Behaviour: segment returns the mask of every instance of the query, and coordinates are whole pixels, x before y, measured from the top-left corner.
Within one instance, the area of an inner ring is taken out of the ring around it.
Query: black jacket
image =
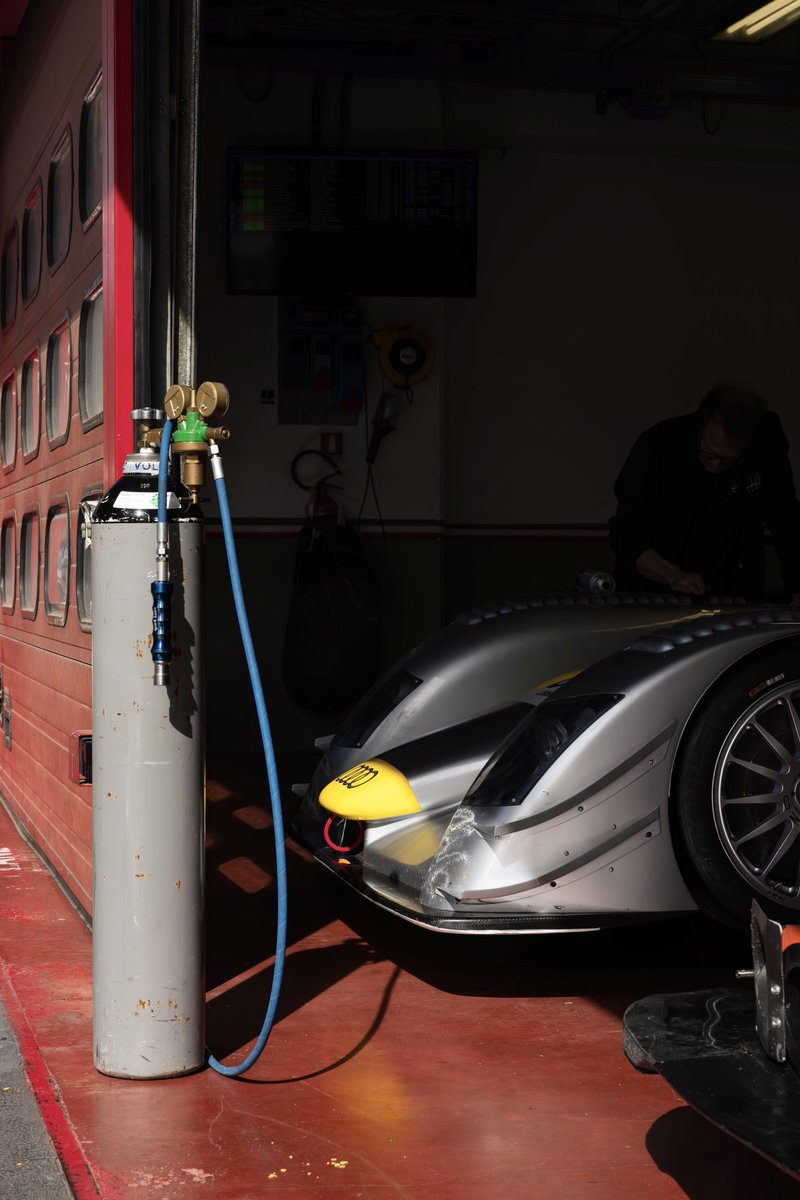
[[[700,430],[697,413],[662,421],[639,436],[616,481],[617,513],[609,522],[611,548],[616,556],[615,575],[620,590],[652,590],[659,587],[638,574],[634,565],[640,554],[650,547],[685,571],[701,573],[712,593],[728,592],[758,600],[764,588],[764,525],[772,535],[787,593],[800,592],[800,511],[788,455],[788,443],[776,413],[767,413],[762,431],[734,466],[716,475],[706,471],[697,454]]]

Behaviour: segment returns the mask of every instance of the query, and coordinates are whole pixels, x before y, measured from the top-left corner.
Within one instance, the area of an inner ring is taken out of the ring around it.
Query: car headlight
[[[465,796],[465,803],[477,807],[512,806],[523,803],[535,784],[571,744],[602,715],[622,698],[621,693],[545,701],[537,706],[512,732],[501,745],[478,776]]]
[[[422,680],[405,669],[401,669],[390,676],[375,689],[367,693],[352,711],[344,726],[337,734],[333,744],[346,748],[361,748],[371,735],[386,718],[405,698],[421,684]]]

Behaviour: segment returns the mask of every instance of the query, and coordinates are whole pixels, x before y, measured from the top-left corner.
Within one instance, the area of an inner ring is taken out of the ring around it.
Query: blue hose
[[[158,485],[158,501],[157,520],[161,525],[168,520],[167,507],[167,500],[169,461],[169,450],[175,425],[174,420],[168,419],[164,423],[160,447]]]
[[[240,578],[227,495],[218,448],[211,446],[211,458],[221,516],[230,576],[236,610],[256,706],[267,771],[272,811],[276,858],[276,877],[278,912],[274,969],[267,1011],[257,1042],[245,1060],[236,1066],[224,1066],[211,1054],[208,1058],[208,1065],[224,1076],[239,1076],[255,1064],[265,1047],[272,1029],[281,988],[286,949],[287,900],[286,854],[277,770],[268,717],[248,620]]]
[[[156,576],[150,586],[153,603],[153,628],[151,650],[154,672],[153,683],[162,687],[168,685],[172,651],[171,604],[173,586],[169,578],[168,543],[168,496],[169,452],[175,421],[167,419],[164,424],[160,446],[157,503]]]

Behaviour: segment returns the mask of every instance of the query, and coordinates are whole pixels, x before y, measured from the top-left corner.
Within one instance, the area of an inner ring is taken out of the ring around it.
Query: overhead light
[[[748,41],[757,41],[772,35],[792,23],[800,19],[800,0],[771,0],[771,2],[760,7],[715,35],[715,40]]]

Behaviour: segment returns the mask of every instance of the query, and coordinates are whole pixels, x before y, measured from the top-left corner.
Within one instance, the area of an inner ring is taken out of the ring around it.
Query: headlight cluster
[[[465,803],[478,807],[514,806],[522,803],[536,783],[564,751],[571,744],[604,713],[623,697],[618,694],[548,700],[537,706],[512,732],[501,745],[479,775],[466,795]]]
[[[375,689],[368,692],[352,711],[344,726],[335,738],[335,745],[347,748],[361,748],[371,735],[393,710],[413,691],[421,684],[422,680],[404,668],[393,674]]]

